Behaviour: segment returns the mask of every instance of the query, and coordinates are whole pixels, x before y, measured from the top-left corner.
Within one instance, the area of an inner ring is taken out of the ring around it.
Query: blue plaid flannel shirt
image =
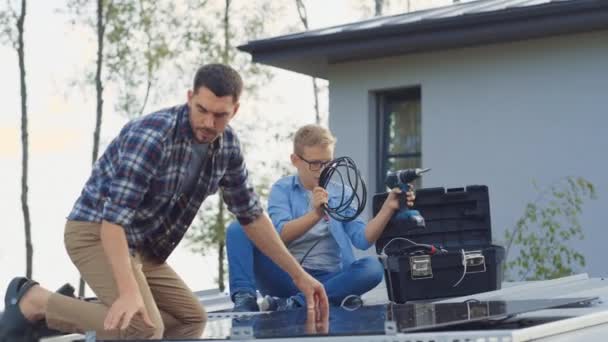
[[[256,219],[263,211],[258,198],[248,180],[248,174],[238,138],[229,125],[222,135],[211,144],[196,187],[190,196],[185,195],[182,186],[193,151],[192,147],[193,137],[188,115],[189,111],[187,104],[159,111],[132,121],[126,125],[95,164],[91,175],[67,220],[94,222],[107,221],[121,226],[125,229],[127,241],[132,252],[137,251],[150,255],[162,261],[166,260],[184,235],[205,198],[217,192],[220,186],[223,190],[223,197],[228,208],[244,226]]]

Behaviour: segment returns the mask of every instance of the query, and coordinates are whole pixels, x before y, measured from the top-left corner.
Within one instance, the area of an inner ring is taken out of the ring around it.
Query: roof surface
[[[514,283],[504,283],[502,289],[495,291],[437,301],[436,303],[449,302],[460,302],[470,299],[482,301],[499,300],[512,300],[597,297],[601,300],[588,307],[575,307],[543,310],[517,315],[517,320],[531,320],[535,319],[546,320],[547,323],[520,329],[516,328],[491,330],[452,330],[436,332],[423,332],[403,334],[399,333],[390,336],[390,341],[464,341],[468,338],[472,341],[507,341],[512,342],[529,340],[558,342],[565,341],[604,341],[608,333],[608,281],[603,278],[589,278],[586,273],[554,280]],[[216,290],[198,291],[197,294],[209,313],[209,321],[203,337],[215,339],[228,336],[235,332],[231,319],[238,316],[246,320],[254,314],[237,315],[227,312],[212,312],[216,310],[226,310],[232,306],[228,296]],[[330,342],[351,341],[387,341],[387,335],[377,335],[375,336],[353,336],[331,337],[327,336],[307,337],[304,341],[326,341]],[[364,296],[366,304],[386,303],[386,288],[379,287]],[[70,335],[47,340],[54,342],[75,340],[83,335]],[[237,338],[233,336],[230,340],[245,340],[249,338]],[[268,341],[277,341],[282,339],[264,339]]]

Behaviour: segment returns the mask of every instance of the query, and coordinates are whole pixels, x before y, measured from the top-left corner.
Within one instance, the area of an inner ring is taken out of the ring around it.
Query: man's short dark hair
[[[222,64],[208,64],[200,67],[197,71],[194,80],[193,91],[196,93],[200,87],[205,87],[212,91],[217,97],[221,97],[231,95],[235,103],[239,101],[243,86],[243,81],[237,71],[229,66]]]

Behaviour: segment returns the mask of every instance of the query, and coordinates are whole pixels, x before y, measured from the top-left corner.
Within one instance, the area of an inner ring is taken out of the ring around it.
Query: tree
[[[164,94],[162,90],[156,91],[156,96],[151,93],[158,78],[158,73],[165,64],[180,51],[176,33],[181,25],[180,20],[186,9],[178,10],[172,2],[161,2],[150,0],[95,0],[95,9],[91,0],[69,0],[68,7],[78,21],[82,21],[95,30],[98,48],[95,81],[92,76],[87,76],[87,82],[95,83],[97,94],[103,94],[104,83],[116,87],[119,95],[115,105],[117,111],[128,118],[133,118],[143,114],[150,99]],[[101,70],[106,69],[105,77],[101,77]]]
[[[317,77],[312,77],[313,92],[314,100],[315,120],[316,124],[320,124],[321,122],[319,106],[319,87],[317,83]],[[309,30],[309,26],[308,22],[307,11],[303,0],[295,0],[298,13],[300,19],[305,29],[305,30]],[[376,0],[379,1],[381,0]]]
[[[31,279],[33,271],[33,249],[31,229],[31,222],[28,201],[28,173],[29,149],[28,126],[27,93],[25,55],[25,42],[24,38],[26,13],[27,5],[26,0],[21,0],[21,4],[18,11],[14,9],[15,5],[10,0],[6,2],[6,8],[0,11],[0,25],[3,42],[9,42],[17,52],[20,76],[21,116],[22,167],[21,182],[21,203],[24,221],[25,240],[26,250],[26,276]]]
[[[179,53],[180,49],[176,44],[172,44],[176,37],[176,31],[182,25],[179,20],[182,13],[176,8],[174,3],[151,0],[141,0],[137,1],[127,0],[118,1],[114,0],[114,5],[109,7],[108,18],[109,30],[107,34],[107,39],[110,50],[106,57],[109,79],[118,84],[119,95],[116,109],[128,118],[138,117],[145,113],[145,109],[151,97],[158,97],[162,93],[156,90],[156,96],[151,95],[153,86],[158,82],[160,69],[170,60]]]
[[[190,45],[193,50],[206,51],[205,55],[197,60],[209,62],[220,62],[231,65],[237,69],[245,81],[244,97],[256,98],[258,89],[269,81],[272,76],[268,70],[251,62],[245,54],[238,52],[232,42],[235,37],[243,39],[256,39],[264,30],[264,22],[270,21],[268,16],[274,12],[270,7],[270,1],[247,9],[246,4],[239,8],[232,7],[232,0],[225,0],[224,5],[220,12],[221,24],[222,37],[213,37],[207,34],[194,32],[189,33],[194,37],[199,37],[199,39],[190,41]],[[190,229],[187,237],[193,250],[204,255],[210,252],[217,253],[218,261],[218,276],[216,280],[221,291],[225,290],[225,230],[227,223],[234,219],[233,215],[227,212],[221,191],[216,195],[212,196],[204,203]],[[254,139],[259,142],[260,138],[259,133],[255,138],[251,132],[259,132],[262,127],[273,127],[268,118],[248,114],[239,114],[239,120],[233,122],[238,131],[245,156]],[[256,191],[263,199],[267,194],[269,182],[269,177],[259,176],[264,172],[260,172],[252,178]],[[263,161],[255,164],[248,164],[250,170],[266,170],[277,165]],[[280,139],[283,137],[277,134],[272,139]],[[232,23],[238,22],[239,26]]]
[[[93,134],[92,165],[98,160],[104,100],[105,83],[118,84],[120,95],[115,107],[120,113],[130,118],[142,115],[149,99],[152,86],[156,79],[156,73],[166,60],[174,56],[169,46],[170,36],[178,22],[174,16],[174,6],[169,2],[158,2],[151,0],[142,0],[136,1],[121,0],[69,0],[68,8],[78,20],[82,20],[95,31],[97,48],[94,79],[88,76],[86,81],[95,84],[96,105],[95,128]],[[84,281],[80,278],[79,295],[84,297]],[[104,66],[107,70],[106,77],[103,76]],[[135,95],[140,92],[143,96]]]
[[[579,219],[584,199],[596,199],[596,192],[593,184],[581,177],[568,176],[558,180],[544,189],[540,189],[534,184],[538,192],[537,198],[532,202],[527,204],[524,213],[513,228],[505,232],[506,245],[505,264],[505,270],[507,274],[516,272],[520,280],[534,280],[549,279],[571,275],[577,267],[583,267],[585,263],[585,257],[566,243],[573,239],[583,239],[584,235]],[[509,253],[513,247],[518,247],[518,253],[513,260],[509,261]]]

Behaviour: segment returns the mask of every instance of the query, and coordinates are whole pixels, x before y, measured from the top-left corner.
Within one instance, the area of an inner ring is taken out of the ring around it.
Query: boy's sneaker
[[[257,303],[257,296],[249,292],[238,292],[233,295],[234,305],[233,312],[256,312],[260,311],[259,307]]]
[[[283,311],[295,309],[302,306],[292,297],[287,298],[275,297],[266,295],[262,300],[260,304],[260,308],[264,311]]]
[[[347,295],[342,301],[340,305],[342,308],[350,311],[355,310],[363,306],[363,301],[361,297],[357,295]]]

